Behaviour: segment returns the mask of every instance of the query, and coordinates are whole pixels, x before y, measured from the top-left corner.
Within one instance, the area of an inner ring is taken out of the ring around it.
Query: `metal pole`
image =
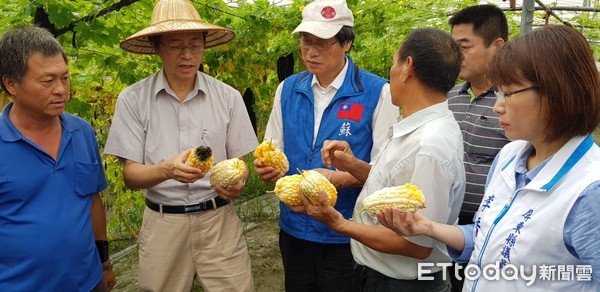
[[[600,12],[600,8],[590,7],[567,6],[566,6],[552,6],[547,8],[552,10],[553,11],[563,11],[582,12]],[[517,7],[513,8],[515,9],[509,7],[505,8],[500,8],[501,10],[506,11],[517,11],[522,10],[522,7]],[[536,7],[535,9],[536,11],[543,10],[547,10],[544,8],[540,7]]]
[[[535,0],[523,0],[522,11],[521,21],[520,34],[523,35],[523,34],[532,30],[533,19],[534,15],[535,7]]]

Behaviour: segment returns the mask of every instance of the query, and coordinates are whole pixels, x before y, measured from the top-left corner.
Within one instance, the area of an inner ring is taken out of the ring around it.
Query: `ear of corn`
[[[302,202],[299,196],[299,188],[300,182],[303,178],[302,175],[299,174],[286,176],[281,178],[276,182],[274,192],[280,200],[284,203],[289,206],[301,206]]]
[[[199,168],[202,172],[207,173],[213,165],[214,161],[211,148],[203,146],[198,146],[192,150],[190,154],[187,159],[186,164],[187,164],[193,167]]]
[[[237,158],[233,158],[231,159],[225,160],[218,163],[213,167],[211,172],[210,179],[211,185],[216,186],[224,187],[230,185],[235,184],[239,182],[244,178],[244,174],[247,168],[245,162]]]
[[[354,215],[353,218],[365,211],[369,213],[372,217],[379,211],[383,211],[387,207],[398,209],[401,213],[413,213],[420,209],[425,208],[425,199],[421,190],[416,186],[408,183],[401,186],[387,187],[375,192],[369,196],[363,199],[363,209]]]
[[[303,171],[301,175],[303,178],[300,182],[300,190],[310,201],[312,205],[320,206],[318,198],[319,192],[323,190],[327,193],[327,197],[329,205],[334,206],[337,200],[337,191],[335,187],[329,182],[327,178],[318,172],[313,170]]]
[[[287,158],[283,152],[274,144],[269,140],[265,140],[255,149],[254,153],[254,157],[260,161],[267,166],[273,167],[284,174],[288,172],[289,168],[289,162]]]

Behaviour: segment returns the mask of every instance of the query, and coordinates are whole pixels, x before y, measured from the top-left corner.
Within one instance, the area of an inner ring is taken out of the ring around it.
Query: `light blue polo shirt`
[[[96,249],[90,214],[92,195],[104,189],[107,185],[94,131],[86,121],[78,117],[64,113],[60,116],[62,131],[58,160],[56,161],[38,146],[20,133],[9,119],[8,113],[13,103],[9,103],[0,115],[0,211],[0,291],[91,291],[102,278],[103,274],[99,257]]]

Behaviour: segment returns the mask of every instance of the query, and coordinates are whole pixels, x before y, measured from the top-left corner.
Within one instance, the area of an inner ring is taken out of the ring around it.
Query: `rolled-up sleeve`
[[[455,262],[460,263],[468,263],[474,248],[474,238],[473,236],[474,224],[470,224],[466,225],[459,225],[457,226],[463,234],[465,241],[465,245],[463,250],[459,251],[447,246],[447,250],[449,254]]]

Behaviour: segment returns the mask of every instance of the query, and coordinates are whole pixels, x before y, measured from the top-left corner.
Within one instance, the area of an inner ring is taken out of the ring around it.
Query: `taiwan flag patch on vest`
[[[360,122],[361,120],[364,107],[363,105],[354,103],[341,103],[338,111],[337,118],[340,119],[349,119]]]

